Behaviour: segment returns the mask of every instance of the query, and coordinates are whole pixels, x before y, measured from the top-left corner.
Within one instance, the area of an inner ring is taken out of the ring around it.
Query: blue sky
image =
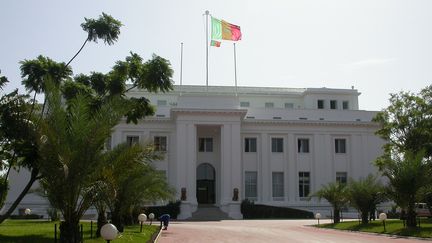
[[[243,38],[237,45],[237,57],[238,85],[245,86],[351,88],[352,85],[361,92],[359,108],[367,110],[379,110],[387,106],[389,94],[403,90],[417,92],[422,88],[431,84],[432,76],[432,1],[403,0],[315,0],[281,1],[273,0],[259,1],[255,0],[245,1],[167,0],[149,1],[79,0],[69,1],[47,0],[40,1],[4,0],[0,2],[1,43],[0,48],[0,69],[12,82],[7,89],[18,88],[24,92],[19,73],[19,60],[32,59],[41,54],[58,61],[68,61],[86,38],[86,33],[79,27],[85,18],[96,18],[104,11],[124,23],[118,43],[112,46],[92,43],[88,44],[72,65],[75,74],[95,71],[108,72],[116,60],[123,60],[132,50],[147,59],[154,53],[170,60],[174,71],[174,82],[179,85],[180,61],[180,43],[184,42],[183,84],[205,84],[205,26],[204,11],[208,9],[213,16],[241,26]],[[223,42],[220,48],[210,47],[210,64],[209,85],[234,85],[233,47],[231,42]]]

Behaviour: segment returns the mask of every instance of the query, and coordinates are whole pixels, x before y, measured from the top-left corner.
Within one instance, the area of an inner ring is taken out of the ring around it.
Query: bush
[[[177,216],[180,212],[180,207],[181,201],[177,200],[179,201],[173,202],[169,202],[167,205],[163,206],[153,206],[143,207],[142,210],[148,217],[148,214],[153,213],[155,216],[156,221],[161,215],[165,214],[169,214],[172,220],[173,219],[177,219]]]
[[[47,213],[49,217],[51,220],[52,221],[58,221],[60,218],[60,213],[57,209],[53,208],[48,208],[47,211]]]
[[[263,219],[267,218],[280,219],[306,219],[315,218],[312,212],[297,209],[282,207],[270,206],[266,205],[254,204],[254,202],[246,199],[242,201],[241,206],[241,212],[243,215],[244,219]]]
[[[31,214],[27,215],[12,215],[11,214],[10,219],[42,219],[43,217],[43,215]]]

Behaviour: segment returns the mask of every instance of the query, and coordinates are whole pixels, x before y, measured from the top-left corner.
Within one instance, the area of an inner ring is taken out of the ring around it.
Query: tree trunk
[[[333,220],[334,218],[334,223],[339,223],[340,221],[340,210],[338,208],[334,208],[334,216]]]
[[[123,215],[117,211],[113,211],[112,213],[112,217],[111,218],[112,224],[114,224],[119,232],[123,232],[124,230],[124,228]]]
[[[32,169],[30,179],[27,184],[23,190],[6,213],[0,216],[0,225],[5,219],[9,218],[18,205],[28,192],[33,184],[38,179],[39,170],[37,169]]]
[[[100,236],[100,231],[103,225],[104,225],[109,222],[108,221],[107,219],[105,210],[101,209],[99,210],[98,211],[97,228],[96,233],[96,237],[100,237],[101,235]]]
[[[369,211],[361,211],[361,221],[363,225],[368,224],[369,220]]]
[[[414,204],[410,205],[409,205],[407,209],[407,214],[406,221],[407,227],[416,227],[417,225],[416,217],[416,213],[414,209],[415,208]]]
[[[81,243],[80,228],[79,224],[79,220],[74,219],[70,221],[62,221],[60,224],[60,242],[63,243]]]

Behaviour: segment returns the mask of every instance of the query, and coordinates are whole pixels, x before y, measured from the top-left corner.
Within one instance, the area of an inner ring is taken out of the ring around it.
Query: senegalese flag
[[[212,27],[211,32],[212,39],[219,39],[235,41],[241,40],[241,36],[242,36],[240,28],[241,27],[227,22],[223,20],[221,20],[211,17],[211,23]]]
[[[213,40],[212,39],[210,44],[211,46],[220,47],[221,43],[220,41]]]

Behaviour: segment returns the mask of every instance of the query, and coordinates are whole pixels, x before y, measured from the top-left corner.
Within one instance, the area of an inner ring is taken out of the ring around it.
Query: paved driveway
[[[306,226],[317,223],[313,220],[228,220],[224,221],[204,222],[171,222],[168,230],[163,232],[159,239],[158,243],[183,242],[197,242],[201,243],[222,242],[245,242],[249,243],[256,242],[306,242],[311,243],[320,242],[338,242],[342,243],[353,242],[363,243],[376,242],[393,242],[397,243],[418,242],[427,242],[420,240],[360,233],[322,229]]]

